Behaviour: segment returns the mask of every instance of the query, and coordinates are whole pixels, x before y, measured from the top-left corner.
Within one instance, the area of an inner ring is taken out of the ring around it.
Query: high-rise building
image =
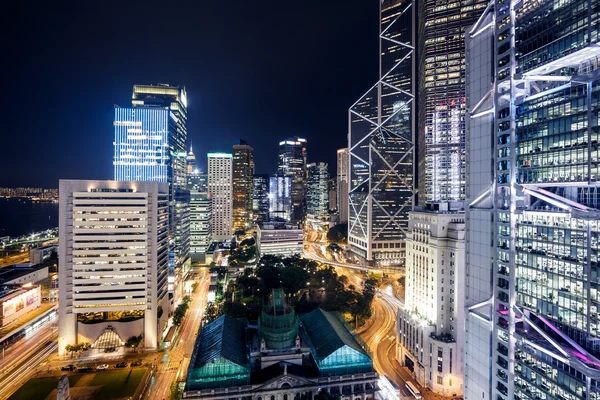
[[[58,351],[61,355],[66,353],[65,347],[80,342],[89,342],[99,349],[122,346],[131,335],[143,335],[146,349],[157,349],[167,323],[169,314],[168,283],[168,267],[169,189],[167,183],[147,182],[61,180],[59,184],[60,201],[59,222],[59,315]]]
[[[399,310],[397,318],[398,350],[398,362],[408,367],[420,384],[434,392],[449,397],[455,397],[462,394],[463,388],[464,311],[463,306],[464,294],[465,219],[463,210],[450,210],[447,204],[429,204],[435,208],[415,210],[409,214],[409,234],[407,240],[407,247],[404,308]]]
[[[295,222],[304,220],[306,211],[307,177],[307,158],[306,139],[296,137],[292,137],[280,142],[279,145],[279,153],[278,174],[288,176],[292,178],[292,198],[293,206],[291,218]]]
[[[190,254],[193,261],[205,261],[204,257],[206,250],[210,244],[212,239],[212,204],[207,192],[203,192],[191,191],[190,206]]]
[[[153,181],[169,183],[170,245],[169,268],[169,289],[171,293],[191,266],[189,255],[189,203],[185,202],[189,195],[187,188],[187,153],[185,147],[187,136],[187,96],[185,88],[162,84],[156,85],[133,85],[132,108],[115,107],[114,179],[118,181]]]
[[[169,110],[161,108],[127,108],[115,107],[114,125],[115,129],[114,156],[114,179],[120,181],[147,181],[170,182],[169,171],[173,159],[169,149],[169,137],[174,127],[169,121]]]
[[[414,96],[415,92],[415,8],[412,0],[382,0],[380,4],[380,70],[379,81],[360,98],[349,110],[350,127],[349,138],[349,204],[348,241],[352,251],[373,265],[398,265],[404,263],[405,247],[408,224],[408,212],[413,208],[413,173],[415,134]]]
[[[227,240],[232,238],[232,163],[233,155],[228,153],[208,153],[208,192],[212,202],[212,231],[214,240]]]
[[[348,207],[349,185],[349,178],[348,174],[349,164],[349,155],[348,148],[337,149],[337,209],[339,216],[339,223],[348,223]]]
[[[233,227],[234,231],[250,229],[252,222],[252,199],[254,166],[254,149],[241,139],[239,144],[233,146]]]
[[[467,198],[466,299],[465,399],[600,399],[600,346],[598,326],[598,254],[600,209],[598,175],[598,115],[600,111],[600,81],[598,32],[600,28],[600,3],[596,1],[491,1],[485,13],[467,33]]]
[[[316,219],[322,219],[327,217],[329,213],[329,190],[328,186],[329,176],[328,167],[327,163],[319,162],[321,163],[312,163],[307,166],[308,173],[307,190],[307,215]]]
[[[465,144],[465,116],[466,110],[465,87],[465,31],[476,22],[490,0],[469,0],[442,7],[437,0],[421,0],[418,5],[418,69],[418,175],[418,202],[422,207],[427,202],[460,202],[465,200],[465,181],[466,167]]]
[[[270,177],[269,190],[269,220],[281,220],[290,222],[292,219],[292,214],[293,206],[292,199],[293,177],[278,174]]]
[[[187,177],[188,183],[188,190],[192,191],[203,192],[207,192],[208,188],[208,174],[196,169]]]
[[[193,148],[190,144],[190,150],[186,157],[186,169],[187,175],[188,177],[193,174],[193,173],[196,169],[196,158],[194,153],[193,152]]]
[[[267,222],[269,219],[269,212],[270,202],[269,198],[270,190],[270,177],[266,174],[255,174],[253,178],[253,218],[255,222]]]
[[[328,191],[329,211],[334,213],[337,209],[337,179],[335,178],[330,178],[328,182]]]

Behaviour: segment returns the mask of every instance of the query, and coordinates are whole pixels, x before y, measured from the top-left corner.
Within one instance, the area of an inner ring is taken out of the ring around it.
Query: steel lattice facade
[[[382,1],[380,8],[381,19],[380,36],[380,80],[360,98],[349,110],[349,167],[350,174],[349,191],[349,243],[354,253],[376,265],[399,265],[404,263],[404,240],[406,236],[408,223],[408,212],[412,210],[414,202],[413,168],[415,151],[415,86],[413,77],[415,73],[414,31],[415,9],[413,1]]]

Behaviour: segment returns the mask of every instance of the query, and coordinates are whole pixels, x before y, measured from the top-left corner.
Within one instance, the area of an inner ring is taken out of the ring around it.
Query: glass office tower
[[[114,179],[121,181],[156,181],[169,183],[169,243],[170,247],[169,262],[169,289],[172,294],[181,289],[181,279],[191,267],[189,256],[189,193],[187,189],[187,154],[185,146],[187,135],[187,97],[185,88],[161,84],[155,85],[133,85],[132,108],[115,107]]]
[[[304,220],[306,211],[307,175],[307,156],[306,139],[296,137],[292,137],[280,142],[279,149],[278,174],[288,176],[292,178],[292,197],[293,207],[291,217],[292,221],[297,222]]]
[[[269,220],[278,221],[286,221],[290,222],[292,220],[293,206],[292,194],[293,186],[293,177],[279,174],[270,177],[269,188]]]
[[[385,0],[380,3],[380,70],[379,81],[350,108],[349,157],[350,170],[349,189],[349,243],[353,252],[374,265],[398,265],[404,262],[404,241],[407,232],[408,214],[413,205],[413,172],[415,133],[414,99],[415,87],[414,80],[415,72],[414,33],[415,9],[412,1]]]
[[[468,175],[466,310],[465,398],[470,399],[600,399],[600,344],[598,312],[598,262],[600,209],[598,175],[598,116],[600,112],[599,27],[600,2],[585,0],[549,0],[545,1],[493,1],[480,20],[469,30],[467,39]]]
[[[270,190],[270,178],[268,174],[255,174],[253,177],[253,218],[255,223],[266,222],[269,220],[269,210],[270,202],[269,198]]]
[[[418,3],[419,36],[418,47],[419,58],[418,107],[418,204],[424,206],[426,202],[457,202],[465,200],[465,181],[466,167],[465,144],[465,115],[466,109],[465,86],[465,43],[464,38],[466,29],[474,24],[488,4],[490,0],[472,0],[443,4],[436,0],[424,0]]]
[[[319,219],[327,218],[329,214],[329,179],[328,164],[323,162],[319,163],[312,163],[307,166],[308,173],[307,190],[307,215],[312,218]]]

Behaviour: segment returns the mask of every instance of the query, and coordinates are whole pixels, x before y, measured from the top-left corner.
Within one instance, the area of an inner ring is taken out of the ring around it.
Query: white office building
[[[257,249],[260,255],[263,256],[268,254],[273,255],[277,255],[285,257],[303,253],[303,230],[293,223],[285,222],[270,222],[260,224],[257,226]]]
[[[168,266],[168,183],[146,182],[61,180],[59,186],[59,329],[58,346],[59,354],[66,354],[65,345],[87,342],[99,350],[116,347],[133,335],[144,334],[143,346],[148,349],[157,348],[169,314],[169,304],[167,288]],[[112,344],[97,341],[108,330],[117,334]]]
[[[208,189],[210,197],[212,201],[212,228],[214,240],[229,240],[232,236],[232,165],[233,155],[226,153],[208,153]]]
[[[212,209],[211,200],[206,193],[191,191],[190,204],[190,254],[193,261],[205,261],[205,253],[212,240]]]
[[[464,312],[463,308],[464,278],[465,212],[461,210],[456,211],[450,210],[447,204],[433,204],[428,207],[438,209],[409,212],[409,233],[407,238],[406,281],[405,308],[399,310],[397,318],[398,350],[397,358],[400,363],[408,367],[421,385],[438,394],[455,397],[463,394],[463,386]]]

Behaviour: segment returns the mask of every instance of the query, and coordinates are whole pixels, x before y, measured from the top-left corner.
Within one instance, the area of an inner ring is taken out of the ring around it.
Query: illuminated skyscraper
[[[591,400],[600,398],[599,264],[600,220],[599,150],[600,78],[599,59],[600,2],[583,0],[509,1],[492,1],[484,14],[467,33],[467,177],[465,331],[465,399],[546,399]]]
[[[338,211],[339,219],[339,223],[348,223],[348,198],[349,194],[348,175],[349,161],[348,154],[349,156],[348,148],[337,149],[337,202],[336,206]]]
[[[312,218],[320,219],[328,217],[329,213],[329,192],[328,187],[329,175],[327,163],[320,162],[322,163],[312,163],[307,166],[308,173],[307,192],[307,215]]]
[[[179,289],[182,276],[188,271],[191,265],[189,258],[189,205],[187,189],[186,167],[187,153],[185,147],[187,136],[187,97],[185,88],[161,84],[156,85],[133,85],[132,108],[115,107],[114,179],[120,181],[153,181],[169,183],[169,221],[170,225],[169,290],[173,292]]]
[[[455,202],[464,201],[466,165],[465,148],[465,114],[466,110],[465,87],[465,43],[464,38],[466,29],[475,23],[490,0],[472,0],[443,4],[436,0],[421,0],[418,5],[419,36],[418,47],[419,70],[418,95],[418,202],[422,207],[427,202]]]
[[[212,240],[212,207],[211,200],[206,192],[191,191],[190,208],[190,254],[193,261],[205,261],[205,252]]]
[[[188,176],[192,174],[196,169],[196,159],[192,146],[190,146],[190,150],[186,158],[186,172]]]
[[[404,245],[408,224],[408,212],[413,208],[413,172],[415,133],[414,96],[415,90],[415,72],[414,35],[415,8],[411,0],[383,0],[380,4],[380,70],[379,81],[360,98],[349,110],[350,127],[349,138],[349,236],[348,241],[353,252],[375,265],[396,265],[404,263]]]
[[[208,153],[208,189],[209,195],[212,201],[212,225],[213,239],[218,240],[227,240],[232,238],[232,232],[232,154],[224,153]]]
[[[254,149],[241,139],[239,144],[233,146],[233,231],[250,229],[252,221],[252,199],[254,166]]]
[[[66,353],[65,347],[86,341],[93,344],[105,332],[114,327],[113,341],[100,346],[118,347],[132,335],[143,335],[143,346],[148,349],[158,349],[169,318],[168,269],[169,243],[168,185],[164,183],[148,182],[61,180],[59,184],[60,201],[59,222],[59,309],[58,350],[61,355]]]
[[[331,211],[336,211],[337,209],[337,179],[335,178],[330,178],[328,182],[328,188],[329,210]]]
[[[292,193],[291,193],[293,205],[292,213],[291,217],[294,222],[302,221],[304,219],[306,210],[306,197],[307,189],[306,185],[307,179],[307,158],[306,139],[297,137],[293,137],[280,142],[279,145],[279,154],[278,173],[292,178]]]
[[[274,220],[291,221],[292,215],[292,183],[293,185],[292,177],[278,174],[270,177],[269,192],[269,220]]]
[[[267,222],[269,219],[269,211],[270,203],[269,199],[270,189],[269,191],[270,177],[266,174],[255,174],[253,178],[253,217],[255,222]]]

